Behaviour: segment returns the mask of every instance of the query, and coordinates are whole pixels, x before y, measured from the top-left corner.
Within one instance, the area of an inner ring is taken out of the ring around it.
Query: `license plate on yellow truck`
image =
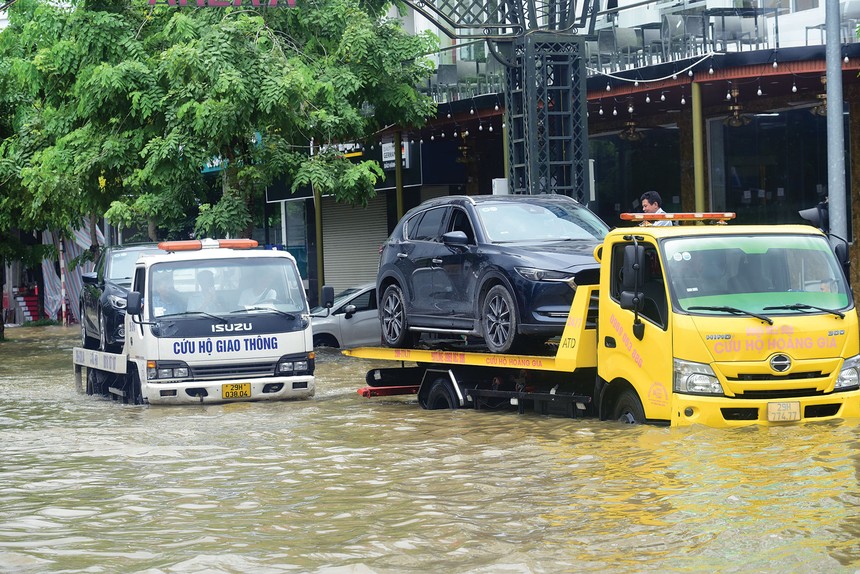
[[[767,406],[768,422],[783,422],[798,421],[801,419],[800,412],[800,402],[769,402]]]
[[[222,399],[234,399],[251,398],[251,383],[239,383],[237,384],[222,384]]]

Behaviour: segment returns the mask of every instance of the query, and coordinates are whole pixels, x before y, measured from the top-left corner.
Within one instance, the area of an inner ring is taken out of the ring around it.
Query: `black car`
[[[482,336],[490,351],[499,353],[525,349],[562,333],[577,285],[598,283],[600,270],[592,253],[609,229],[596,215],[570,197],[559,195],[518,195],[514,196],[450,196],[429,200],[406,213],[382,247],[377,282],[383,341],[389,347],[411,347],[420,331],[445,336]]]
[[[136,262],[140,255],[161,252],[154,243],[110,246],[102,249],[96,261],[93,271],[82,274],[83,286],[80,297],[80,318],[82,342],[83,348],[111,351],[121,348],[125,339],[124,324],[126,302],[125,297],[129,290]]]

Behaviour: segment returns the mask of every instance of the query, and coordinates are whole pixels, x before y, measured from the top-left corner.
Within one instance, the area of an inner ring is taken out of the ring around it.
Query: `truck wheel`
[[[409,331],[405,310],[405,298],[399,285],[393,284],[386,288],[382,300],[382,338],[385,345],[389,347],[400,348],[411,348],[414,340],[412,335]]]
[[[86,394],[91,395],[96,394],[95,386],[97,386],[95,370],[93,369],[87,368],[86,383]]]
[[[485,297],[481,306],[481,321],[484,339],[489,350],[494,353],[505,353],[510,351],[514,346],[516,342],[517,325],[516,308],[513,297],[503,285],[496,285],[490,289]]]
[[[432,385],[423,406],[426,410],[455,409],[459,408],[459,403],[450,384],[446,379],[440,378],[435,381]]]
[[[613,418],[618,421],[630,424],[643,424],[645,421],[644,409],[635,391],[626,389],[619,397],[615,405]]]
[[[138,405],[143,403],[141,383],[136,366],[132,366],[132,371],[129,380],[128,388],[126,390],[126,400],[128,404]]]

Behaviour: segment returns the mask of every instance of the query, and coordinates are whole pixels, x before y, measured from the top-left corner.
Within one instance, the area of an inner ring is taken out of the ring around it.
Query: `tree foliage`
[[[373,194],[373,185],[382,172],[375,163],[353,164],[333,151],[331,143],[364,141],[389,124],[420,125],[433,111],[433,103],[414,88],[433,68],[423,56],[435,47],[433,35],[407,36],[396,19],[385,18],[386,4],[356,0],[297,0],[297,7],[211,7],[151,5],[144,0],[108,0],[55,3],[44,0],[19,0],[9,8],[9,26],[0,36],[0,229],[68,229],[79,224],[85,216],[106,214],[112,223],[125,226],[147,224],[158,238],[180,233],[189,216],[197,234],[247,234],[252,226],[251,213],[265,186],[284,174],[294,187],[309,183],[343,201],[362,204]],[[201,168],[215,161],[222,165],[214,195]],[[309,141],[320,147],[309,155]]]

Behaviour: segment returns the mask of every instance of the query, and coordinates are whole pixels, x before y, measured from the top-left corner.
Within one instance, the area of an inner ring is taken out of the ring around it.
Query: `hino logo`
[[[791,366],[791,359],[787,356],[783,354],[776,354],[771,357],[770,361],[770,365],[772,369],[776,372],[786,372]]]
[[[251,331],[253,327],[252,323],[236,323],[234,324],[220,324],[212,325],[211,329],[213,333],[226,332]]]
[[[732,338],[732,334],[711,334],[706,336],[706,340],[728,340]]]

